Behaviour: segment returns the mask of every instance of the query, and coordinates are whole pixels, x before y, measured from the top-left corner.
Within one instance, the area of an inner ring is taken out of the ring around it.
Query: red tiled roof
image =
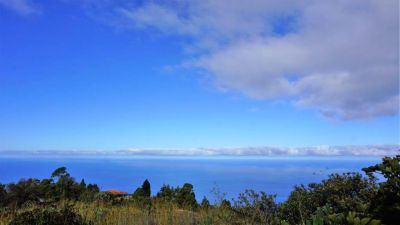
[[[121,191],[113,189],[109,189],[111,190],[106,190],[106,192],[111,194],[114,195],[128,195],[128,193],[126,192]]]

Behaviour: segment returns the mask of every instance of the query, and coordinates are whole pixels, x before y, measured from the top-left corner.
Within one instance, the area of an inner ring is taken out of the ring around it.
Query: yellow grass
[[[233,220],[237,220],[240,218],[234,218],[230,212],[221,208],[202,209],[190,210],[182,209],[171,203],[153,203],[151,207],[142,207],[137,204],[129,202],[118,205],[112,205],[109,203],[102,203],[96,202],[92,203],[76,202],[60,203],[60,205],[65,204],[70,204],[75,210],[79,214],[87,221],[91,221],[94,225],[209,225],[213,224],[218,225],[225,225],[232,224]],[[16,212],[9,211],[0,213],[0,225],[5,225],[9,223],[13,215],[40,206],[30,206],[19,210]]]

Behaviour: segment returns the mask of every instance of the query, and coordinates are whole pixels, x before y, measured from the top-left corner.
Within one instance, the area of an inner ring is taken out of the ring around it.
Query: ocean
[[[131,193],[146,179],[150,181],[153,195],[157,193],[163,184],[167,184],[175,186],[181,186],[187,182],[193,184],[196,196],[199,201],[205,196],[213,202],[216,198],[215,192],[225,193],[228,199],[234,198],[246,189],[251,189],[277,195],[276,200],[280,202],[286,200],[290,192],[295,185],[306,184],[323,180],[333,173],[354,172],[362,172],[361,168],[381,162],[381,158],[348,157],[296,157],[292,158],[286,157],[147,157],[143,156],[115,157],[26,157],[4,157],[0,158],[0,183],[15,182],[22,178],[49,178],[53,170],[62,166],[66,166],[69,173],[79,182],[83,177],[86,183],[97,183],[102,190],[117,189]]]

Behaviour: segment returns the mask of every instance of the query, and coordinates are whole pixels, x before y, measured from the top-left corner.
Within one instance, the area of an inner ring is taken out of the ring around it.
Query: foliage
[[[278,224],[277,217],[279,211],[279,207],[275,201],[275,195],[268,195],[263,192],[258,193],[253,190],[247,189],[244,193],[240,193],[238,199],[234,203],[233,209],[242,216],[251,220],[252,224]]]
[[[85,201],[88,202],[93,201],[96,197],[96,196],[100,191],[99,186],[98,188],[97,184],[90,184],[85,187],[84,188],[81,184],[81,193],[79,198],[81,201]]]
[[[302,223],[314,213],[318,208],[318,207],[331,206],[334,213],[354,211],[362,213],[366,211],[370,206],[371,199],[372,199],[376,192],[376,185],[373,179],[368,179],[357,173],[346,173],[342,174],[331,174],[328,178],[320,183],[312,183],[307,186],[297,186],[295,189],[290,195],[287,201],[282,205],[281,216],[286,215],[289,223],[294,224]]]
[[[45,179],[41,180],[32,178],[26,179],[22,179],[16,183],[10,183],[6,185],[0,185],[0,205],[7,206],[14,208],[18,208],[27,203],[40,203],[40,204],[53,202],[67,199],[72,200],[77,200],[82,199],[93,202],[95,194],[99,192],[99,188],[95,185],[90,184],[88,185],[78,184],[73,177],[70,176],[65,167],[57,168],[52,174],[51,177],[57,179],[56,183],[53,179]]]
[[[210,208],[211,205],[210,204],[209,200],[204,196],[200,204],[200,206],[202,209],[206,209]]]
[[[171,201],[175,200],[176,196],[176,192],[174,188],[168,185],[166,185],[164,184],[161,188],[159,192],[158,192],[156,196],[159,200],[166,201]]]
[[[97,193],[95,196],[95,200],[105,202],[112,202],[114,198],[115,197],[111,194],[107,192],[99,192],[101,193]]]
[[[7,194],[6,190],[5,185],[0,183],[0,207],[5,206],[7,202]]]
[[[151,187],[150,182],[146,179],[143,183],[141,187],[137,188],[133,194],[134,197],[139,199],[148,198],[151,196]]]
[[[137,188],[133,194],[133,196],[139,199],[145,198],[149,198],[151,194],[151,191],[150,182],[146,179],[143,183],[141,187]]]
[[[319,202],[315,201],[313,193],[306,188],[306,187],[302,185],[300,186],[295,186],[294,190],[290,194],[287,201],[282,204],[280,212],[280,217],[283,218],[291,224],[304,224],[305,219],[309,217],[316,210]]]
[[[220,205],[220,208],[231,209],[232,208],[231,203],[229,200],[225,199],[223,199]]]
[[[157,194],[157,199],[164,202],[169,201],[173,203],[178,205],[179,207],[187,209],[194,209],[196,208],[198,204],[196,200],[194,191],[193,190],[193,185],[188,183],[186,183],[180,188],[179,186],[175,188],[168,185],[163,185],[160,190]]]
[[[151,187],[150,183],[147,179],[143,182],[142,186],[136,189],[132,196],[135,201],[142,207],[149,211],[151,208]]]
[[[7,185],[8,200],[9,200],[8,204],[14,207],[19,207],[26,202],[39,202],[42,196],[42,193],[40,193],[40,181],[37,179],[33,179],[32,178],[25,180],[26,179],[22,179],[17,183],[11,183]]]
[[[151,196],[151,187],[150,183],[147,179],[143,182],[142,187],[142,189],[144,193],[144,196],[149,197]]]
[[[325,206],[321,208],[318,208],[316,212],[312,215],[310,219],[306,221],[306,225],[322,225],[326,224],[331,225],[380,225],[381,223],[379,220],[373,219],[366,217],[361,217],[355,212],[351,212],[353,211],[348,212],[347,215],[344,213],[333,213],[333,209],[331,207]]]
[[[53,208],[55,207],[50,207],[42,209],[43,208],[36,208],[32,210],[26,211],[19,214],[13,218],[9,225],[86,225],[91,224],[85,222],[80,215],[75,213],[70,207],[66,206],[61,209]]]
[[[400,220],[400,154],[395,157],[383,157],[382,163],[362,169],[372,179],[379,179],[373,174],[378,174],[384,178],[385,180],[379,184],[379,188],[376,195],[371,199],[372,201],[371,211],[376,217],[381,219],[386,224],[397,224]]]
[[[59,168],[58,168],[54,171],[53,172],[51,175],[52,178],[58,177],[58,178],[66,176],[70,177],[68,176],[70,176],[68,172],[67,171],[66,167],[61,167]]]
[[[197,207],[197,203],[193,189],[193,185],[188,183],[185,183],[182,188],[179,188],[179,186],[176,190],[176,202],[179,206],[184,208],[193,209]]]

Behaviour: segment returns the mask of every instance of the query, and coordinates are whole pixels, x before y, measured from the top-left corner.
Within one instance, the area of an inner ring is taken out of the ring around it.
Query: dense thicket
[[[376,217],[380,219],[384,222],[388,224],[395,224],[400,222],[400,165],[399,163],[400,159],[400,155],[395,158],[387,157],[383,158],[383,162],[379,164],[362,169],[371,179],[376,179],[375,174],[377,173],[384,177],[384,181],[379,183],[379,187],[370,200],[371,200],[370,210]]]
[[[158,193],[157,192],[156,198],[161,201],[168,202],[176,203],[179,207],[186,209],[194,209],[198,206],[193,188],[193,184],[186,183],[181,187],[179,187],[179,186],[175,188],[168,185],[163,185]]]
[[[82,217],[71,209],[71,207],[65,206],[61,208],[50,207],[42,208],[36,208],[20,213],[11,220],[10,225],[67,225],[65,224],[72,225],[90,225],[90,223],[86,222]]]
[[[29,203],[46,204],[60,201],[65,199],[79,201],[94,201],[97,193],[99,193],[99,187],[95,184],[86,185],[84,179],[78,184],[73,177],[71,177],[64,166],[55,170],[52,174],[50,179],[45,179],[41,180],[32,178],[26,179],[22,179],[16,183],[10,183],[6,185],[0,184],[0,206],[6,206],[13,209],[21,207],[25,204]]]
[[[186,183],[181,187],[163,185],[157,193],[152,196],[150,183],[147,179],[130,196],[118,196],[104,192],[100,192],[98,186],[94,184],[86,184],[84,180],[78,183],[67,171],[65,167],[58,168],[51,175],[50,179],[21,179],[18,183],[0,184],[0,224],[104,224],[247,224],[251,225],[264,224],[349,224],[359,225],[397,224],[400,219],[400,156],[383,158],[382,163],[363,169],[367,176],[357,173],[332,174],[322,181],[318,183],[296,186],[286,201],[282,203],[275,202],[275,196],[251,190],[246,190],[235,199],[225,199],[225,195],[217,196],[217,203],[211,204],[205,196],[199,205],[196,200],[193,185]],[[73,205],[66,208],[66,202]],[[80,210],[74,211],[78,204]]]

